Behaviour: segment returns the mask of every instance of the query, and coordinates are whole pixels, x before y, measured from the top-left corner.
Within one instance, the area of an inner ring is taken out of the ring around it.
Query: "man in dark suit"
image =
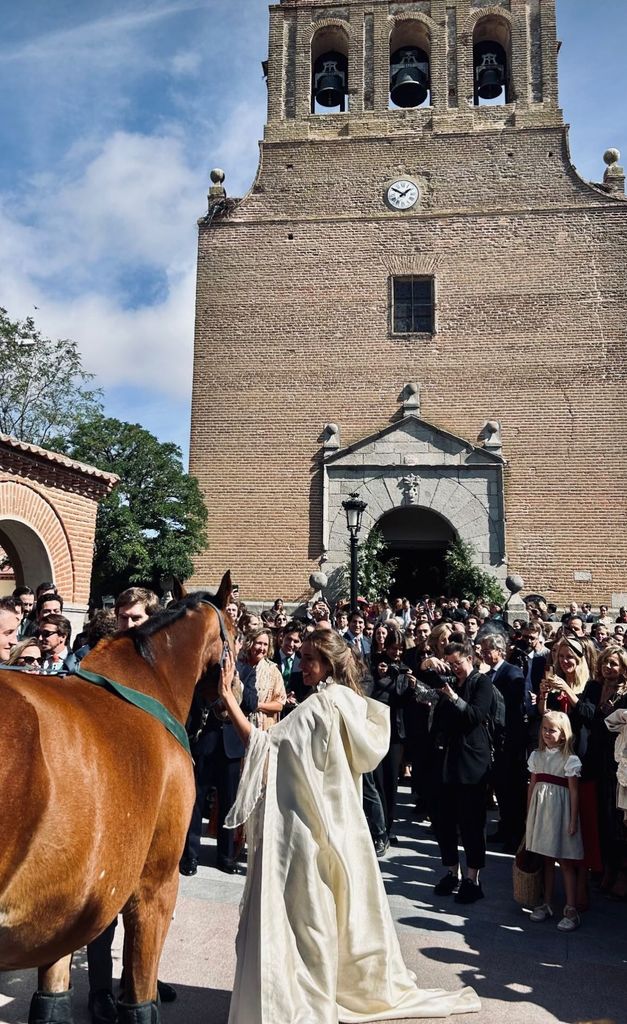
[[[293,619],[285,628],[280,646],[271,659],[278,665],[283,677],[287,698],[282,717],[289,713],[295,705],[301,702],[306,695],[300,663],[299,653],[302,642],[302,626]]]
[[[488,678],[501,693],[505,704],[505,733],[502,748],[494,750],[493,783],[500,814],[500,820],[496,833],[489,837],[492,841],[505,843],[505,852],[515,852],[522,836],[525,822],[527,777],[526,760],[527,717],[525,703],[525,678],[521,668],[506,661],[507,642],[501,633],[491,633],[481,639],[481,656],[489,667]]]
[[[345,641],[359,653],[365,659],[369,657],[371,650],[371,641],[363,635],[364,631],[365,622],[363,614],[359,611],[354,610],[350,614],[349,618],[348,629],[344,636]]]
[[[447,871],[434,888],[436,895],[450,895],[460,886],[454,901],[468,905],[484,897],[478,873],[485,865],[485,831],[487,781],[490,764],[490,746],[486,725],[492,699],[492,686],[486,675],[473,670],[473,647],[468,641],[447,644],[443,655],[452,676],[443,678],[439,698],[434,707],[432,729],[436,745],[440,749],[441,775],[434,805],[437,809],[433,822],[442,862]],[[458,835],[466,855],[466,874],[459,883]]]

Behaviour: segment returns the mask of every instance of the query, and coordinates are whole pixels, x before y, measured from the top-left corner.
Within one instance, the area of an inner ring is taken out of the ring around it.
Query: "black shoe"
[[[162,981],[158,980],[157,985],[158,995],[161,1002],[166,1003],[174,1002],[177,998],[177,993],[175,988],[171,985]]]
[[[444,875],[434,887],[434,893],[437,895],[450,895],[456,890],[459,884],[459,879],[457,875],[449,871]]]
[[[88,1008],[91,1015],[92,1024],[116,1024],[118,1018],[115,1000],[111,991],[107,990],[99,990],[89,993],[88,1002]]]
[[[243,873],[243,868],[237,861],[220,858],[216,864],[217,868],[224,873],[231,874],[239,874]]]
[[[481,883],[472,882],[469,878],[463,878],[458,891],[454,898],[454,902],[462,904],[471,904],[485,897],[482,888]]]
[[[394,846],[398,846],[399,842],[398,838],[395,834],[391,833],[389,835],[389,845]]]
[[[386,853],[389,847],[389,842],[385,836],[382,836],[374,840],[374,847],[377,858],[382,858]]]
[[[179,864],[179,871],[182,876],[193,876],[197,874],[198,862],[196,858],[192,857],[183,857]]]

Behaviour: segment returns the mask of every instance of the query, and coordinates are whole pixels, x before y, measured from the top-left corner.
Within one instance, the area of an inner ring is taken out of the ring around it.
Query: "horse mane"
[[[164,609],[156,613],[140,626],[124,631],[118,635],[132,640],[136,651],[147,663],[154,667],[155,661],[155,654],[152,642],[152,638],[166,628],[186,615],[187,611],[196,610],[200,604],[214,604],[215,598],[210,592],[199,591],[188,595]]]

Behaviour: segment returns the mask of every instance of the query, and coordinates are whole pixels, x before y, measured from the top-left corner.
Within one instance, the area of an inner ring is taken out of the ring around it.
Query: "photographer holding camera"
[[[492,684],[488,676],[473,669],[473,645],[469,641],[447,643],[440,658],[430,658],[428,680],[423,672],[417,688],[417,697],[433,704],[431,735],[434,745],[434,765],[436,772],[431,796],[432,820],[442,862],[447,871],[434,888],[437,895],[451,895],[456,889],[455,903],[469,904],[481,899],[484,895],[478,876],[485,863],[485,833],[487,782],[491,761],[491,752],[487,724],[492,701]],[[466,858],[466,874],[459,883],[458,829]]]

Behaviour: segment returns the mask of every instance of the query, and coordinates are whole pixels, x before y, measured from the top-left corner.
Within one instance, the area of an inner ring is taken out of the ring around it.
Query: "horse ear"
[[[215,597],[215,605],[222,610],[224,610],[231,596],[232,590],[232,584],[230,570],[227,570],[223,576],[218,590]]]
[[[183,599],[187,595],[187,591],[182,582],[175,577],[173,577],[173,581],[172,592],[173,600],[177,602]]]

